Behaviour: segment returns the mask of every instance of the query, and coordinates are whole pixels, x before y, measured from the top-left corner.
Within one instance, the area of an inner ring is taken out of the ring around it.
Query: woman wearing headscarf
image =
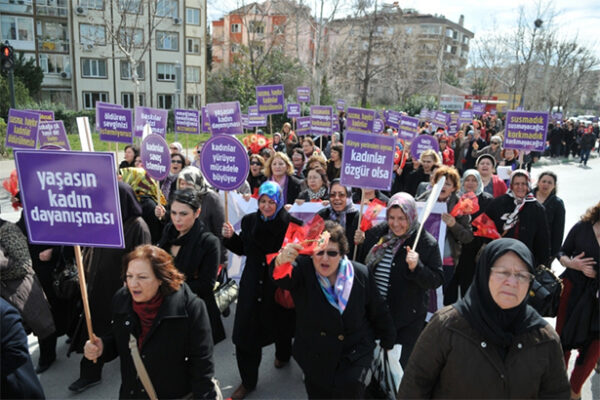
[[[374,275],[375,281],[390,310],[396,330],[396,343],[402,344],[401,365],[405,367],[416,340],[424,327],[428,304],[428,289],[437,289],[443,282],[443,272],[439,248],[436,239],[424,229],[416,249],[412,249],[419,226],[415,199],[409,194],[401,191],[390,198],[386,212],[386,221],[370,229],[365,233],[359,230],[356,232],[355,241],[362,244],[358,260],[365,263]]]
[[[554,330],[527,302],[528,294],[534,275],[534,259],[528,248],[522,243],[513,239],[497,239],[487,246],[478,262],[473,283],[463,300],[437,311],[419,338],[404,373],[398,395],[398,399],[423,398],[547,398],[568,399],[569,387],[563,355],[558,336]]]
[[[524,170],[514,170],[510,178],[510,188],[507,193],[493,200],[489,205],[485,212],[494,222],[499,234],[504,237],[511,237],[521,241],[532,250],[536,266],[542,264],[547,265],[550,260],[550,238],[546,216],[543,206],[538,202],[531,192],[531,183],[529,173]]]
[[[329,198],[329,205],[323,209],[319,210],[317,214],[324,220],[331,220],[341,225],[346,235],[349,245],[349,249],[348,254],[353,255],[355,246],[354,239],[355,233],[358,228],[359,212],[354,206],[352,202],[352,197],[350,188],[342,185],[339,179],[335,179],[330,183]]]
[[[489,239],[474,235],[473,239],[470,243],[463,244],[455,274],[451,285],[457,285],[460,291],[460,297],[464,296],[472,282],[475,271],[476,259],[478,253],[483,245],[492,239]],[[464,172],[461,184],[461,188],[458,194],[460,197],[466,193],[473,192],[477,197],[479,210],[470,215],[472,221],[485,211],[493,199],[493,196],[483,190],[483,183],[478,171],[474,169],[469,169]],[[472,227],[474,231],[478,228]]]
[[[192,189],[183,189],[175,192],[172,197],[172,201],[169,207],[170,211],[171,221],[166,225],[158,246],[168,252],[174,259],[174,263],[178,270],[185,274],[187,283],[193,292],[205,302],[210,320],[214,345],[225,339],[225,331],[221,319],[220,312],[216,303],[213,291],[215,284],[220,261],[220,240],[208,230],[206,226],[199,217],[203,206],[201,194]]]
[[[262,347],[275,343],[275,368],[282,368],[291,358],[291,338],[293,334],[295,314],[293,310],[286,309],[275,302],[275,286],[269,274],[266,255],[278,252],[281,248],[289,222],[294,222],[301,226],[302,222],[294,218],[285,210],[282,190],[278,184],[268,180],[259,187],[258,211],[244,216],[241,222],[241,231],[237,234],[229,222],[223,224],[224,243],[226,248],[237,254],[246,256],[246,263],[242,273],[234,323],[232,339],[236,347],[236,358],[242,382],[232,394],[233,399],[242,399],[257,386],[258,372],[262,355]]]
[[[277,132],[276,131],[273,135],[273,141],[272,146],[274,151],[277,152],[282,152],[286,153],[287,147],[286,149],[286,145],[282,140],[282,138],[281,133]]]
[[[125,248],[85,248],[83,254],[83,259],[87,274],[88,296],[93,328],[96,335],[104,335],[111,329],[111,312],[110,307],[113,296],[123,284],[121,277],[121,261],[124,256],[139,245],[150,244],[151,240],[150,232],[146,223],[142,217],[142,210],[131,187],[123,182],[118,182],[119,196],[125,243]],[[69,390],[78,393],[83,391],[90,387],[100,383],[103,364],[100,360],[96,364],[83,357],[80,364],[80,377],[69,386]],[[87,336],[85,320],[82,315],[68,352],[81,352]]]
[[[565,361],[568,366],[571,350],[577,349],[579,354],[572,372],[570,381],[571,389],[571,399],[580,399],[582,386],[594,368],[600,357],[600,322],[598,321],[600,313],[597,294],[600,287],[599,281],[600,263],[600,202],[588,209],[578,222],[571,228],[559,253],[559,260],[566,269],[561,276],[564,287],[560,299],[556,324],[556,329],[560,336],[565,354]]]
[[[536,186],[532,192],[538,202],[543,205],[546,214],[550,235],[550,253],[551,259],[550,264],[553,259],[558,256],[563,239],[565,222],[565,207],[562,199],[557,196],[557,175],[551,171],[543,171],[539,176]]]

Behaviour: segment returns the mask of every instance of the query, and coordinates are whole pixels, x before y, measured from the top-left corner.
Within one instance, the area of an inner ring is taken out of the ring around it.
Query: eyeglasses
[[[254,161],[250,162],[250,165],[258,166],[262,166],[262,163],[261,163],[257,161]]]
[[[327,254],[327,256],[332,258],[337,257],[340,253],[339,251],[331,250],[326,250],[328,251],[322,250],[314,254],[317,255],[315,256],[321,257]]]
[[[331,192],[329,196],[331,198],[342,198],[347,197],[346,193],[342,192]]]
[[[178,148],[176,147],[169,147],[170,150],[178,150]]]
[[[184,163],[180,160],[174,159],[170,161],[172,162],[170,163],[182,164]]]
[[[499,142],[491,142],[492,145],[499,145]]]
[[[520,272],[514,273],[510,270],[504,269],[491,268],[492,273],[495,277],[504,281],[508,279],[512,276],[514,276],[519,284],[528,284],[534,279],[534,275],[528,272]]]

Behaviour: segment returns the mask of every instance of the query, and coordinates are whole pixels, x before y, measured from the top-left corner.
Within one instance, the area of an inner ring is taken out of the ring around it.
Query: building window
[[[438,35],[442,34],[441,33],[441,26],[437,25],[421,25],[421,30],[423,34]]]
[[[234,53],[239,53],[240,51],[240,44],[236,43],[232,43],[231,46],[231,52]]]
[[[156,44],[157,50],[161,50],[178,51],[178,47],[179,33],[173,32],[157,31],[156,36]]]
[[[104,102],[108,102],[108,92],[83,92],[83,109],[91,109],[95,108],[96,102],[99,101]]]
[[[70,64],[70,60],[69,56],[64,55],[52,54],[40,54],[39,57],[40,66],[45,74],[59,74],[62,72],[71,72]]]
[[[192,25],[200,25],[200,9],[194,8],[186,8],[186,23]]]
[[[265,26],[263,22],[259,21],[250,21],[249,30],[250,28],[250,33],[259,34],[264,34],[265,28]]]
[[[186,108],[189,109],[199,109],[201,105],[201,99],[200,95],[187,95],[186,98]]]
[[[174,96],[171,94],[158,94],[158,108],[165,109],[171,109],[173,105],[174,101]]]
[[[463,36],[463,38],[462,43],[466,45],[470,44],[469,43],[469,38],[467,36]]]
[[[192,54],[200,54],[200,39],[196,38],[188,38],[186,39],[187,45],[187,53]]]
[[[67,0],[36,0],[36,11],[37,15],[66,17],[68,14],[68,7]]]
[[[186,81],[189,83],[200,83],[201,81],[200,72],[200,68],[198,67],[186,67]]]
[[[80,43],[86,45],[88,44],[93,45],[105,45],[106,41],[106,36],[105,27],[100,25],[80,24],[79,27]]]
[[[132,79],[132,73],[130,61],[122,60],[120,62],[120,76],[122,80],[128,80]],[[138,80],[145,80],[145,65],[143,61],[137,62],[137,74]]]
[[[122,104],[124,108],[134,108],[134,94],[130,92],[122,92],[121,95],[121,104]]]
[[[10,13],[27,14],[33,14],[32,0],[22,0],[18,1],[12,0],[0,0],[0,4],[2,4],[2,12]]]
[[[120,0],[122,1],[118,1],[118,6],[121,13],[126,12],[124,13],[135,14],[139,14],[142,12],[141,7],[141,0]]]
[[[444,50],[448,53],[451,53],[452,47],[451,45],[446,45],[446,50]]]
[[[0,20],[2,39],[25,41],[33,41],[34,39],[33,19],[28,17],[21,17],[2,15]]]
[[[285,30],[285,26],[283,25],[274,25],[273,28],[273,33],[276,34],[283,34]]]
[[[250,46],[250,50],[257,56],[261,56],[264,52],[264,43],[260,42],[253,42]]]
[[[83,7],[87,9],[103,10],[104,8],[103,0],[79,0],[78,5]]]
[[[237,23],[235,24],[231,24],[231,33],[240,33],[241,31],[241,24],[237,24]]]
[[[412,34],[413,30],[413,28],[414,27],[409,26],[405,27],[405,33],[409,35]]]
[[[37,27],[38,45],[38,50],[43,51],[50,51],[69,52],[69,35],[67,23],[63,23],[50,20],[37,20],[36,23]]]
[[[138,48],[143,46],[143,29],[135,28],[121,28],[118,33],[119,43],[126,49],[135,48],[133,47],[138,47]]]
[[[156,14],[161,17],[170,17],[174,18],[178,17],[178,4],[176,0],[158,0],[156,7]]]
[[[452,38],[453,34],[453,30],[451,29],[446,29],[446,37],[451,38]]]
[[[175,81],[176,77],[175,64],[163,63],[157,63],[157,80],[162,81]]]
[[[107,78],[107,65],[105,59],[97,59],[81,58],[82,70],[82,77],[87,78]]]

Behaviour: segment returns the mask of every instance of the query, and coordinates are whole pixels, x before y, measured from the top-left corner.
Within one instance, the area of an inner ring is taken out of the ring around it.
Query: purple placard
[[[239,134],[243,134],[243,128],[241,118],[240,102],[235,101],[233,102],[229,102],[213,103],[207,104],[206,108],[210,123],[210,128],[212,135],[227,134],[232,135]]]
[[[419,128],[419,118],[402,115],[400,119],[398,131],[398,138],[404,140],[411,143],[418,134]]]
[[[287,104],[287,114],[288,118],[297,118],[301,116],[301,108],[300,104],[290,103],[292,104]]]
[[[248,125],[250,128],[265,127],[267,124],[267,120],[266,115],[259,115],[258,110],[258,105],[248,106],[248,115],[249,121]]]
[[[494,108],[490,110],[490,114],[494,116],[497,115],[497,110],[498,109]]]
[[[156,109],[148,107],[141,107],[139,106],[135,108],[135,129],[134,133],[135,137],[142,137],[145,124],[149,124],[153,133],[158,134],[163,137],[166,137],[168,114],[168,110],[164,109]]]
[[[464,109],[460,111],[459,111],[457,123],[458,123],[459,127],[463,125],[464,124],[472,124],[473,118],[473,111],[471,110]]]
[[[363,109],[362,108],[348,107],[346,115],[346,125],[345,129],[348,131],[363,133],[373,133],[373,126],[375,118],[375,110]]]
[[[395,138],[391,136],[367,134],[355,132],[346,131],[344,143],[344,150],[340,177],[342,185],[354,187],[358,187],[382,190],[389,190],[391,186],[395,146]]]
[[[536,151],[544,151],[546,139],[549,117],[549,112],[508,111],[506,117],[506,124],[503,147],[508,149],[512,149]]]
[[[21,191],[21,198],[30,244],[75,245],[124,248],[124,241],[116,174],[114,172],[115,159],[112,153],[19,150],[15,154],[15,159]]]
[[[440,111],[436,111],[431,123],[435,128],[436,129],[440,127],[444,129],[445,129],[448,124],[450,117],[448,114]]]
[[[165,139],[160,135],[152,133],[146,136],[142,141],[140,151],[143,167],[151,177],[159,181],[165,179],[168,175],[170,171],[170,154],[169,147]]]
[[[395,129],[399,129],[399,124],[401,116],[400,112],[391,110],[390,109],[387,113],[386,121],[387,125]]]
[[[311,101],[310,91],[310,87],[297,87],[296,91],[297,95],[297,101],[301,103],[303,102],[308,103]]]
[[[131,144],[133,139],[132,134],[132,109],[127,109],[96,107],[96,113],[97,127],[100,134],[100,140],[105,141],[117,142]]]
[[[342,99],[338,99],[336,102],[336,107],[337,111],[345,111],[346,105],[346,101]]]
[[[99,101],[95,101],[94,106],[96,109],[100,107],[107,108],[112,108],[121,109],[125,108],[122,105],[104,102]],[[99,128],[97,114],[96,112],[96,122],[95,126],[96,132],[99,132]]]
[[[208,115],[206,111],[206,107],[202,105],[201,110],[202,117],[201,122],[202,133],[210,133],[210,125]]]
[[[184,109],[174,109],[174,128],[175,132],[179,133],[192,134],[200,134],[200,113],[198,110]]]
[[[256,100],[258,108],[258,112],[260,115],[279,114],[284,114],[285,110],[284,103],[284,89],[283,85],[271,85],[267,86],[256,86]]]
[[[555,113],[553,113],[551,114],[553,122],[554,121],[556,121],[561,122],[563,118],[563,113],[559,112]]]
[[[482,114],[485,110],[485,106],[487,106],[483,103],[473,103],[472,108],[473,113],[476,114]]]
[[[310,106],[311,132],[312,135],[332,135],[333,108],[331,106]]]
[[[310,116],[306,116],[304,117],[300,117],[296,119],[296,128],[295,133],[298,135],[306,135],[310,134],[311,128],[311,118]]]
[[[54,111],[50,110],[34,110],[28,109],[24,111],[27,111],[32,112],[40,115],[40,122],[54,121],[55,116],[54,115]]]
[[[429,110],[427,108],[423,108],[420,110],[419,117],[421,120],[425,120],[428,119],[429,114]]]
[[[439,146],[438,142],[436,138],[432,136],[423,134],[425,135],[420,135],[416,137],[413,141],[411,145],[410,152],[414,159],[419,159],[420,155],[425,151],[432,148],[435,152],[439,151]]]
[[[38,129],[38,143],[39,147],[50,146],[48,145],[58,146],[63,149],[70,150],[70,144],[67,137],[63,121],[54,121],[40,122]]]
[[[249,123],[249,119],[248,114],[241,114],[241,117],[243,128],[246,130],[250,129]]]
[[[456,135],[458,131],[458,127],[457,123],[451,122],[448,127],[448,134],[452,136]]]
[[[5,146],[15,149],[20,148],[26,148],[35,149],[37,144],[38,129],[40,121],[40,114],[27,111],[12,109],[12,107],[9,111],[7,128],[6,133]]]
[[[384,127],[384,123],[382,119],[377,118],[377,119],[374,120],[373,127],[373,133],[377,134],[381,134],[383,131]]]
[[[334,117],[332,121],[332,128],[333,132],[340,132],[340,128],[339,121],[334,115]]]
[[[249,169],[249,163],[247,151],[240,141],[235,137],[228,135],[217,135],[212,137],[203,145],[201,157],[201,169],[208,182],[217,189],[227,191],[234,190],[241,186],[245,181],[248,175]]]

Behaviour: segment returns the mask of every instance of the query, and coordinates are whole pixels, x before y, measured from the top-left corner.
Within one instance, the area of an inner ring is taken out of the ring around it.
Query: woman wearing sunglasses
[[[183,155],[179,153],[171,153],[171,163],[170,170],[168,175],[165,179],[160,182],[162,192],[166,199],[170,201],[170,194],[176,190],[177,180],[178,176],[181,171],[186,165],[186,161]]]
[[[303,371],[308,399],[344,398],[364,398],[366,380],[373,357],[376,338],[380,339],[381,346],[385,349],[393,348],[395,334],[392,320],[372,278],[364,265],[350,261],[346,256],[348,249],[348,242],[341,225],[327,220],[324,230],[330,234],[328,241],[316,249],[312,256],[298,256],[302,246],[297,244],[286,245],[272,263],[271,268],[276,285],[291,292],[296,308],[296,330],[293,351],[294,357]]]
[[[534,275],[534,258],[528,248],[518,240],[504,238],[493,241],[486,246],[477,264],[474,280],[465,297],[453,305],[445,307],[437,312],[424,330],[416,344],[404,373],[397,399],[414,398],[555,398],[568,399],[570,392],[560,341],[556,332],[527,302],[528,294]]]
[[[252,154],[249,159],[250,169],[247,180],[250,186],[250,191],[253,195],[258,192],[258,189],[262,183],[264,183],[267,179],[263,172],[265,161],[262,156],[256,154]]]

